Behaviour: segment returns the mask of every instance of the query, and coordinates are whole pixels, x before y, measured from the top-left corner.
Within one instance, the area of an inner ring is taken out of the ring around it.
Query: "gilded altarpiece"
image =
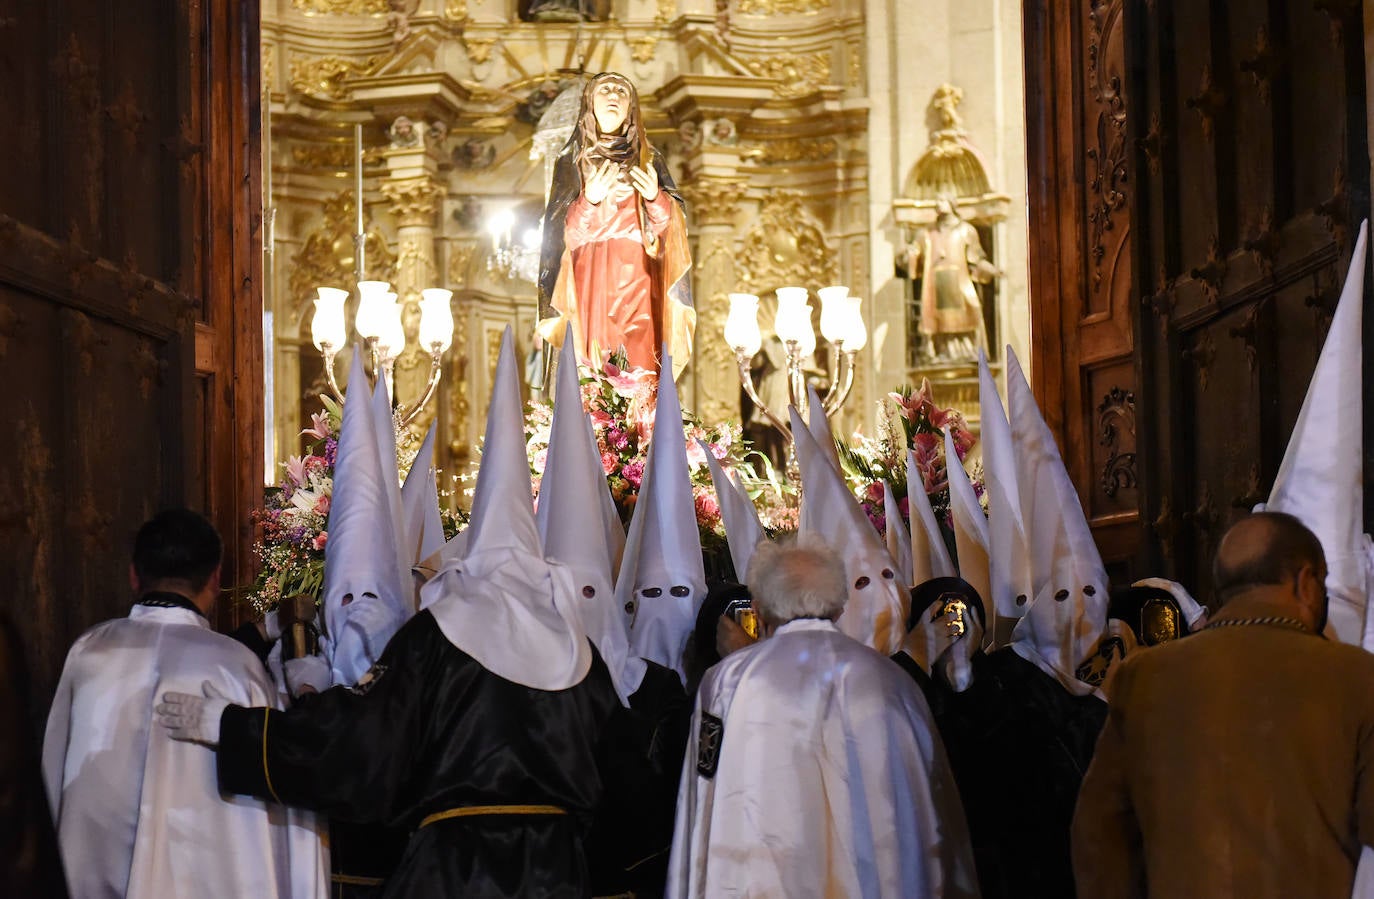
[[[751,0],[728,9],[702,0],[629,0],[608,21],[520,21],[514,6],[426,0],[400,8],[367,0],[292,0],[263,10],[264,79],[272,178],[268,206],[275,224],[270,298],[276,351],[275,432],[278,459],[296,450],[298,430],[308,417],[319,359],[309,341],[310,289],[324,284],[353,287],[351,232],[337,207],[354,175],[353,126],[361,123],[368,277],[391,279],[404,304],[425,285],[452,289],[456,339],[445,358],[435,415],[441,428],[440,463],[451,474],[464,472],[482,431],[494,342],[510,323],[522,356],[530,353],[536,292],[515,263],[526,232],[539,226],[549,171],[548,114],[565,90],[575,89],[584,73],[618,70],[636,81],[649,137],[662,152],[687,201],[698,321],[693,362],[679,383],[686,406],[711,419],[740,416],[734,360],[721,335],[727,293],[755,286],[858,284],[867,280],[868,197],[863,187],[865,112],[861,74],[862,14],[811,0]],[[762,281],[745,279],[748,232],[780,189],[805,195],[805,216],[786,218],[777,231],[833,249],[827,267],[801,269]],[[399,400],[415,389],[405,381],[421,355],[412,350],[398,364]],[[408,152],[415,158],[403,173],[397,157]],[[311,239],[335,252],[304,251]],[[850,407],[868,404],[861,385]],[[509,222],[492,237],[492,222]],[[498,244],[515,255],[497,258]]]

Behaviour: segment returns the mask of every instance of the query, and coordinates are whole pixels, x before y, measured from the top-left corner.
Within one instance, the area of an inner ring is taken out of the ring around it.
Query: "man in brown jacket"
[[[1224,607],[1201,633],[1128,658],[1117,675],[1108,718],[1080,792],[1073,827],[1073,858],[1078,894],[1087,897],[1349,897],[1362,844],[1374,843],[1374,654],[1319,637],[1326,619],[1325,560],[1319,540],[1293,516],[1261,512],[1238,523],[1224,536],[1213,565],[1214,585]]]

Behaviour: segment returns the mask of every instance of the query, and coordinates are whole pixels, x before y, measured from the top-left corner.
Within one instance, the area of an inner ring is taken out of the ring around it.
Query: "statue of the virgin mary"
[[[579,361],[599,370],[609,354],[622,350],[630,368],[659,371],[661,347],[668,344],[675,379],[690,358],[695,319],[688,274],[691,264],[687,241],[684,203],[658,151],[647,141],[635,86],[621,74],[605,73],[593,77],[583,90],[578,122],[556,161],[544,223],[539,284],[539,334],[553,346],[561,345],[567,325],[571,323]]]

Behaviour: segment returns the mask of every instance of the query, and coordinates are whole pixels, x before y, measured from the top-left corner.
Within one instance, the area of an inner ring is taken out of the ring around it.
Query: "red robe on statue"
[[[571,273],[568,290],[577,311],[574,332],[579,358],[598,360],[606,353],[624,347],[629,368],[657,369],[663,339],[662,298],[653,269],[657,263],[646,255],[644,238],[638,220],[636,193],[632,192],[615,204],[610,198],[595,206],[580,195],[569,208],[566,221],[565,238]],[[665,191],[660,191],[654,201],[644,204],[646,224],[653,234],[649,244],[662,245],[669,227],[673,202]]]

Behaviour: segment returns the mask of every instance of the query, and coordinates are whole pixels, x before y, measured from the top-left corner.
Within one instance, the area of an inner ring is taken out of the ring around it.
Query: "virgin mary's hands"
[[[647,202],[653,202],[657,197],[659,190],[659,184],[656,170],[652,165],[644,168],[634,168],[630,170],[629,175],[633,186]]]
[[[584,183],[583,193],[588,203],[598,205],[606,198],[617,181],[619,174],[618,166],[607,160],[601,164]]]

